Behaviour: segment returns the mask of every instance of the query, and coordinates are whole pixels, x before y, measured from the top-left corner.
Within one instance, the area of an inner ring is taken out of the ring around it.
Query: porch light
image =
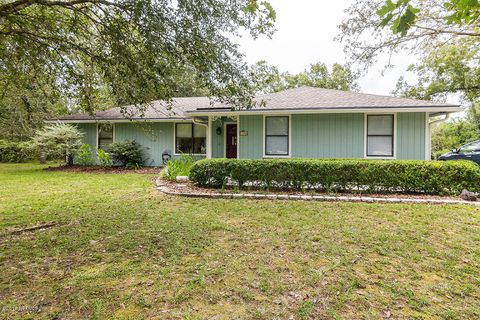
[[[216,131],[217,135],[221,135],[222,133],[222,128],[221,127],[217,127]]]

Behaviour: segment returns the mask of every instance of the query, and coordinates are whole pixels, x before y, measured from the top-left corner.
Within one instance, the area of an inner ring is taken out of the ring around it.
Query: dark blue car
[[[478,140],[462,146],[458,149],[454,149],[450,152],[443,155],[438,158],[438,160],[470,160],[480,164],[480,140]]]

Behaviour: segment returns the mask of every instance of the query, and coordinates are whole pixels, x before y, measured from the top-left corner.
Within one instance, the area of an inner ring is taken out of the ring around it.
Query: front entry
[[[237,158],[237,124],[228,124],[227,122],[225,131],[226,137],[226,143],[225,147],[226,153],[226,158]]]

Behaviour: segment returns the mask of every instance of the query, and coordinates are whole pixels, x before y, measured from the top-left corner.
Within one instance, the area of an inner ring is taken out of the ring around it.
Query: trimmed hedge
[[[364,193],[401,192],[408,193],[445,194],[459,194],[464,189],[471,191],[480,191],[480,166],[470,161],[446,161],[393,160],[337,159],[265,159],[261,160],[213,159],[204,159],[196,162],[191,169],[190,176],[191,181],[197,185],[209,187],[222,188],[231,183],[241,188],[245,187],[295,189],[295,190],[314,189],[332,191],[344,191]]]
[[[30,161],[35,159],[36,157],[35,151],[33,149],[30,142],[18,142],[12,141],[0,140],[0,162],[12,162],[17,163]]]

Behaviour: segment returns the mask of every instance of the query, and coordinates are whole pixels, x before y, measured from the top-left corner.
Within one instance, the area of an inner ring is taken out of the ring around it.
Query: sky
[[[310,63],[325,62],[330,68],[333,63],[344,63],[348,60],[344,53],[342,44],[333,39],[339,32],[338,26],[347,16],[343,11],[356,0],[294,0],[269,0],[278,15],[275,25],[277,30],[271,39],[264,37],[254,40],[247,35],[239,39],[240,49],[246,56],[247,63],[252,64],[260,60],[266,60],[269,64],[277,66],[280,71],[287,71],[291,73],[297,73],[309,67]],[[390,94],[395,88],[398,78],[403,75],[408,79],[412,79],[413,75],[406,75],[406,68],[416,60],[411,55],[404,53],[396,55],[393,59],[394,68],[381,73],[385,65],[381,61],[366,74],[359,79],[361,92],[380,94]]]

